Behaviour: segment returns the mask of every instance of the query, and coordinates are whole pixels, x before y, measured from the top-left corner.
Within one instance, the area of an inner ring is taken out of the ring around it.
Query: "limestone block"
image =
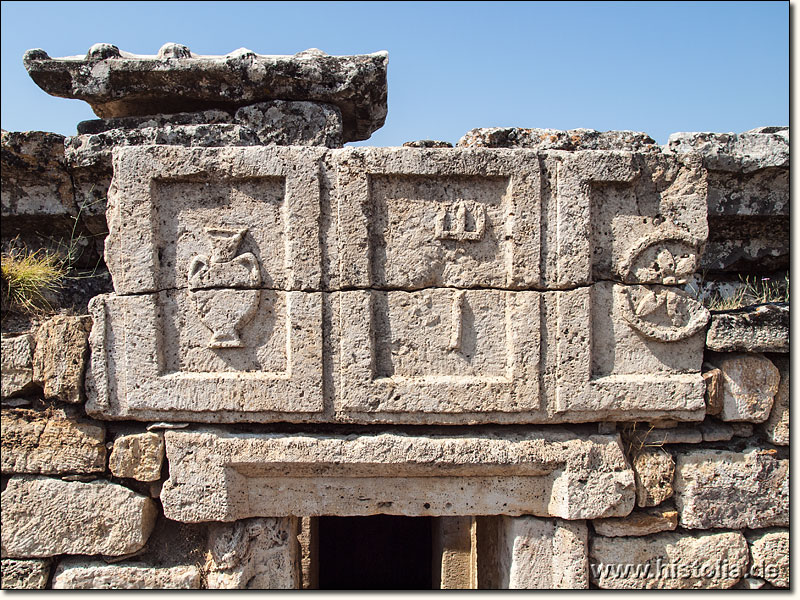
[[[749,173],[771,167],[789,167],[789,129],[785,128],[772,132],[717,133],[703,132],[680,132],[669,135],[668,150],[677,154],[692,153],[701,156],[706,167],[711,170]]]
[[[110,233],[106,239],[106,261],[113,278],[115,292],[120,295],[211,286],[240,289],[316,290],[320,288],[320,185],[319,160],[325,150],[299,147],[187,148],[164,146],[129,146],[115,149],[114,178],[109,194],[108,224]],[[211,265],[230,262],[256,264],[254,278],[241,279],[235,266],[215,267]],[[197,281],[193,274],[209,261],[206,268],[217,273],[217,279]]]
[[[26,51],[23,61],[30,76],[44,91],[55,96],[80,99],[89,103],[98,116],[106,118],[181,112],[223,107],[230,108],[276,99],[321,102],[336,105],[342,113],[345,141],[365,140],[383,124],[387,113],[387,86],[386,73],[388,56],[386,52],[352,56],[330,56],[317,49],[310,49],[291,56],[267,56],[242,48],[223,56],[195,56],[186,46],[171,43],[164,45],[157,56],[129,54],[110,44],[95,44],[84,57],[50,58],[44,50],[37,49]]]
[[[23,334],[15,337],[3,335],[0,339],[0,368],[2,375],[2,398],[10,397],[28,391],[34,386],[33,377],[33,357],[34,339],[32,335]]]
[[[238,109],[235,114],[235,121],[253,131],[262,145],[276,144],[281,145],[312,146],[324,146],[330,148],[342,147],[342,113],[336,105],[313,102],[288,102],[280,100],[273,101],[254,104]]]
[[[0,135],[0,161],[2,165],[2,200],[3,234],[13,236],[16,231],[12,232],[8,227],[14,225],[23,218],[32,219],[37,217],[66,218],[77,216],[69,175],[64,166],[64,136],[54,133],[34,131],[22,132],[3,131]]]
[[[497,432],[456,436],[381,434],[343,436],[337,435],[234,434],[216,430],[164,432],[170,475],[160,495],[166,517],[183,522],[228,521],[273,514],[301,516],[353,516],[377,514],[416,516],[457,516],[477,514],[556,516],[572,520],[626,515],[634,508],[634,476],[625,461],[618,436],[593,435],[555,428],[541,431]]]
[[[675,464],[671,454],[660,448],[645,448],[636,454],[632,460],[636,483],[637,503],[640,507],[655,506],[673,495],[673,481]]]
[[[72,482],[40,477],[22,476],[11,478],[2,494],[2,557],[46,557],[61,554],[100,554],[114,556],[129,554],[139,550],[146,542],[155,522],[157,509],[152,500],[135,493],[124,487],[104,481],[96,481],[88,483]]]
[[[558,130],[552,129],[533,129],[514,127],[493,127],[471,129],[457,142],[458,147],[525,148],[540,150],[564,150],[568,151],[585,150],[627,150],[639,152],[659,152],[660,148],[651,137],[644,133],[631,131],[610,131],[604,132],[588,129]]]
[[[722,408],[718,417],[724,421],[747,421],[759,423],[766,421],[770,414],[775,396],[778,391],[780,375],[778,370],[771,361],[762,355],[744,354],[726,354],[713,357],[710,362],[722,371]]]
[[[635,511],[625,517],[593,520],[592,524],[596,533],[601,536],[612,537],[644,536],[676,529],[678,522],[678,512],[672,509],[653,508],[645,511]]]
[[[405,147],[399,148],[351,148],[330,153],[338,201],[337,246],[327,252],[336,258],[330,288],[380,288],[412,290],[436,286],[487,287],[510,289],[561,289],[605,279],[644,284],[679,284],[694,272],[707,236],[705,175],[697,160],[681,159],[659,153],[645,155],[628,152],[571,152],[470,148],[442,149]]]
[[[789,459],[775,459],[773,450],[749,448],[742,452],[714,450],[697,450],[677,455],[674,487],[676,506],[680,514],[680,525],[692,529],[725,528],[757,528],[775,526],[789,526]]]
[[[48,580],[50,569],[50,562],[47,560],[23,560],[7,559],[3,558],[0,569],[2,582],[0,584],[3,590],[22,589],[45,589]]]
[[[300,589],[302,584],[300,548],[298,540],[299,519],[292,517],[278,518],[257,518],[227,523],[212,523],[209,529],[209,544],[210,556],[207,566],[207,585],[209,589]]]
[[[788,358],[781,357],[772,359],[780,373],[780,381],[769,418],[762,426],[770,442],[776,445],[788,446],[790,436],[789,432],[790,422],[789,412],[790,396],[789,377],[790,373],[789,362]]]
[[[83,401],[83,380],[88,354],[87,340],[91,325],[91,318],[84,316],[70,316],[60,315],[47,320],[37,328],[35,334],[36,344],[33,363],[34,379],[43,384],[45,399],[56,398],[62,401],[72,403],[79,403]]]
[[[505,422],[586,422],[666,418],[697,421],[705,415],[704,386],[700,370],[703,348],[701,326],[706,314],[687,312],[686,321],[676,327],[664,311],[673,291],[602,283],[568,292],[535,292],[438,288],[415,291],[353,291],[330,294],[332,363],[335,418],[367,422],[444,423]],[[638,316],[633,308],[651,296],[663,299],[660,309]],[[541,319],[529,319],[529,314],[540,314]]]
[[[749,540],[750,544],[751,566],[750,570],[752,574],[765,579],[774,586],[781,588],[788,588],[790,584],[789,580],[790,568],[789,560],[790,554],[789,530],[772,530],[763,533]]]
[[[78,418],[71,411],[54,409],[44,412],[22,409],[3,409],[0,422],[2,449],[2,473],[7,474],[55,474],[104,472],[106,459],[105,430],[101,424]]]
[[[109,468],[116,477],[131,478],[146,482],[159,480],[161,476],[161,468],[165,453],[163,436],[157,433],[144,433],[140,434],[122,435],[115,439],[112,451],[109,460]]]
[[[69,559],[61,562],[54,574],[52,589],[202,589],[202,578],[199,569],[194,566],[155,567],[144,564],[130,563],[108,564],[98,561],[85,561],[85,559]]]
[[[440,517],[433,520],[433,585],[433,589],[477,589],[477,530],[475,517]]]
[[[494,580],[498,589],[587,589],[589,581],[587,545],[588,532],[584,521],[565,521],[558,519],[544,519],[525,516],[521,517],[501,517],[495,521],[499,529],[494,569],[498,570]]]
[[[742,534],[737,532],[705,533],[704,534],[662,533],[644,537],[593,537],[590,546],[590,569],[592,582],[602,589],[729,589],[747,573],[748,561],[747,542]]]
[[[283,420],[283,414],[314,413],[322,410],[322,299],[320,293],[286,292],[230,289],[220,296],[219,303],[205,315],[226,319],[228,305],[238,312],[253,292],[258,293],[255,315],[241,328],[239,347],[217,339],[211,328],[221,323],[221,335],[230,322],[205,320],[198,309],[209,304],[196,304],[187,290],[128,296],[97,296],[89,303],[94,322],[91,336],[92,358],[86,408],[90,415],[157,421],[199,420],[222,421]],[[136,369],[126,369],[133,363]]]
[[[789,352],[789,306],[781,304],[768,304],[725,312],[716,313],[712,315],[711,323],[706,336],[706,345],[708,349],[721,352]]]

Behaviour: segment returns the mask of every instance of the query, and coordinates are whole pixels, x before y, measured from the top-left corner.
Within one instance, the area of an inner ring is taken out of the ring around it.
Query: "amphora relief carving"
[[[189,291],[201,320],[212,332],[208,348],[235,348],[243,346],[239,336],[240,328],[252,319],[259,305],[261,277],[258,260],[251,252],[236,255],[247,229],[206,228],[205,231],[211,242],[212,247],[211,256],[198,255],[193,258],[188,269]]]

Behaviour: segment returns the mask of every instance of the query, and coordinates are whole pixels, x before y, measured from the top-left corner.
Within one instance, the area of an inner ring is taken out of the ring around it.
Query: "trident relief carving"
[[[627,259],[621,262],[620,267],[624,282],[638,284],[657,284],[650,287],[638,285],[619,287],[617,293],[621,295],[620,306],[622,317],[635,329],[647,338],[665,342],[673,342],[690,337],[700,331],[710,320],[710,312],[683,290],[669,286],[686,283],[697,266],[697,244],[690,236],[674,230],[665,236],[656,234],[643,237],[634,246]]]
[[[212,331],[212,335],[207,348],[237,348],[243,345],[239,336],[240,328],[252,319],[259,305],[261,280],[259,262],[251,252],[236,255],[247,229],[206,228],[205,231],[211,242],[212,248],[211,256],[197,255],[191,260],[188,272],[188,288],[196,309],[204,325]]]
[[[452,204],[443,206],[438,213],[436,224],[436,239],[443,240],[468,241],[478,241],[483,238],[486,226],[486,211],[483,205],[460,200]],[[474,229],[468,229],[468,219],[470,215],[474,221]]]

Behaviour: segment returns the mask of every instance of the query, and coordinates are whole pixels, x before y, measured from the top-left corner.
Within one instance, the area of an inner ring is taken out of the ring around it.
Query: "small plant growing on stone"
[[[67,267],[64,259],[57,254],[41,249],[34,252],[18,248],[2,254],[0,258],[0,267],[2,286],[3,307],[28,313],[34,313],[51,309],[47,296],[54,293],[59,289],[67,274]]]
[[[717,311],[732,310],[752,305],[768,303],[789,302],[789,274],[782,279],[752,276],[739,277],[742,284],[733,295],[724,298],[719,294],[715,294],[706,302],[709,310]]]

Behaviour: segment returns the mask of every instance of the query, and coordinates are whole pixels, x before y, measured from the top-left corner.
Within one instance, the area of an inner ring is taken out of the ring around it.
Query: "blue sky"
[[[331,54],[354,54],[389,50],[389,111],[385,126],[362,144],[386,146],[417,139],[437,139],[455,142],[470,128],[500,126],[645,130],[661,144],[674,131],[742,131],[761,125],[787,125],[789,120],[789,2],[756,2],[168,2],[2,2],[1,127],[8,130],[44,130],[73,135],[78,121],[95,118],[86,102],[49,97],[30,80],[22,64],[22,54],[29,48],[43,47],[52,57],[82,54],[95,42],[109,42],[132,53],[155,54],[165,41],[184,43],[198,54],[224,54],[243,46],[262,54],[291,54],[315,46]]]

